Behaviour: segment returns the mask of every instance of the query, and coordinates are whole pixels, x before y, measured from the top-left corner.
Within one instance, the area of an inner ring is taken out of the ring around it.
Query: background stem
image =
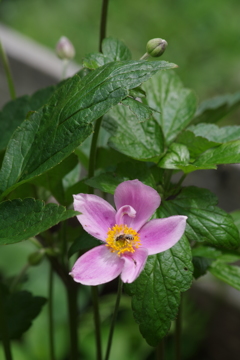
[[[162,339],[159,343],[156,348],[156,360],[164,360],[164,339]]]
[[[112,342],[113,335],[114,329],[115,324],[119,307],[121,295],[122,293],[122,285],[123,285],[121,280],[119,276],[119,279],[118,290],[115,307],[112,319],[112,321],[110,329],[108,341],[106,354],[105,359],[106,360],[110,359],[109,358]]]
[[[106,30],[107,18],[108,6],[109,0],[103,0],[102,3],[101,17],[100,28],[99,48],[99,51],[102,52],[102,42],[103,40],[106,36]]]
[[[10,95],[12,100],[16,98],[16,94],[14,84],[12,77],[12,76],[9,64],[8,59],[5,52],[1,42],[0,40],[0,56],[2,60],[3,64],[7,79],[9,91]]]
[[[68,310],[69,319],[70,341],[71,348],[70,351],[70,359],[73,360],[77,360],[78,358],[78,334],[77,330],[78,326],[78,320],[77,299],[77,287],[73,286],[74,287],[68,287],[67,290]]]
[[[49,276],[49,287],[48,306],[49,324],[49,340],[50,356],[50,360],[55,360],[55,356],[54,337],[54,330],[53,311],[53,270],[51,265],[50,263]]]
[[[99,310],[98,293],[98,287],[96,286],[92,286],[91,289],[92,296],[92,300],[94,312],[95,333],[96,344],[97,356],[97,360],[102,360],[102,354],[101,337],[100,318]]]

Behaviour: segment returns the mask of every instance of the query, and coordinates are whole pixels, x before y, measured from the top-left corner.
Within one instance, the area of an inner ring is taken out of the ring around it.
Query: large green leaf
[[[237,228],[233,221],[232,217],[224,211],[216,206],[218,201],[216,196],[208,190],[198,188],[191,186],[182,189],[178,195],[172,199],[166,200],[163,201],[161,206],[157,211],[158,217],[165,217],[171,215],[184,215],[188,216],[186,231],[185,233],[190,242],[194,241],[201,242],[205,241],[210,244],[219,247],[224,247],[229,249],[238,247],[240,244],[239,233]]]
[[[213,166],[213,167],[219,164],[226,164],[239,163],[240,161],[240,140],[235,140],[237,141],[231,141],[210,149],[209,149],[201,155],[198,158],[193,164],[193,165],[198,166]]]
[[[238,92],[234,94],[228,94],[220,96],[214,97],[214,98],[203,101],[199,106],[196,112],[195,116],[193,120],[193,123],[198,124],[196,123],[205,122],[214,123],[220,120],[221,119],[240,105],[240,92]]]
[[[55,86],[51,86],[44,89],[41,89],[31,96],[26,95],[18,98],[9,102],[5,105],[3,109],[0,113],[0,150],[5,149],[9,140],[11,136],[15,130],[25,119],[28,112],[37,110],[47,102],[54,91],[56,87]]]
[[[20,337],[23,333],[29,329],[32,324],[32,321],[37,317],[46,301],[46,299],[42,297],[38,296],[33,296],[30,292],[26,291],[22,291],[13,293],[9,293],[5,287],[0,283],[1,289],[1,297],[3,294],[3,303],[5,307],[5,314],[6,322],[8,330],[8,335],[10,339],[16,339]],[[1,340],[1,334],[0,337]]]
[[[5,201],[0,204],[0,245],[15,243],[32,237],[46,230],[60,222],[79,214],[72,210],[66,210],[65,207],[50,203],[46,205],[40,200],[35,200],[31,198],[28,198],[23,200],[17,199],[10,201]]]
[[[167,144],[171,143],[177,136],[190,122],[196,110],[196,97],[192,91],[184,88],[177,75],[173,72],[165,72],[156,75],[143,86],[144,89],[147,93],[147,102],[150,107],[158,111],[154,115],[160,125],[161,125]]]
[[[176,143],[172,143],[174,144],[171,144],[167,152],[163,157],[158,164],[160,168],[171,169],[180,169],[184,166],[188,165],[190,161],[190,155],[188,150],[186,146],[181,144]]]
[[[140,332],[146,340],[150,346],[156,346],[159,342],[167,333],[170,327],[172,320],[176,319],[177,314],[180,301],[180,292],[186,291],[191,285],[192,281],[192,273],[191,250],[188,241],[184,235],[181,240],[171,249],[153,256],[149,256],[148,260],[143,271],[137,279],[131,284],[126,284],[125,288],[132,297],[132,306],[134,318],[139,325]]]
[[[113,62],[106,65],[91,72],[82,79],[77,75],[65,82],[54,94],[50,99],[49,103],[33,114],[22,123],[20,127],[16,129],[8,145],[0,174],[0,192],[5,195],[15,188],[16,186],[45,172],[59,163],[65,158],[92,133],[92,122],[103,115],[113,106],[123,99],[128,95],[128,90],[136,87],[146,80],[159,70],[175,67],[175,65],[170,63],[157,61],[153,62],[141,61],[123,61],[121,62]]]
[[[140,105],[135,104],[134,113],[127,107],[120,105],[111,110],[104,118],[103,127],[112,135],[109,140],[109,145],[120,152],[124,154],[139,160],[145,160],[160,156],[164,150],[164,144],[163,135],[160,126],[154,118],[146,119],[146,117],[150,114],[142,104],[134,101]]]

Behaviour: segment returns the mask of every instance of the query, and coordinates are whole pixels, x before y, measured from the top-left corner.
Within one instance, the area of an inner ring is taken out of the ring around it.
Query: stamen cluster
[[[134,253],[136,249],[140,246],[141,246],[139,234],[133,229],[129,227],[126,225],[116,225],[111,228],[109,228],[109,230],[107,234],[106,242],[106,246],[109,248],[112,253],[116,253],[120,256],[126,252]]]

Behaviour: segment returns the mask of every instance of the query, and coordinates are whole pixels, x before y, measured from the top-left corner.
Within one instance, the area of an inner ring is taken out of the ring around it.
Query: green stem
[[[139,59],[142,60],[147,60],[145,59],[149,58],[150,55],[147,53],[146,53]]]
[[[3,64],[7,79],[10,95],[13,101],[16,97],[16,94],[14,84],[12,77],[12,76],[9,64],[8,59],[5,52],[1,42],[0,40],[0,56],[2,59]]]
[[[78,319],[77,298],[77,287],[73,286],[72,288],[71,286],[67,288],[68,309],[69,320],[70,340],[71,349],[70,356],[70,360],[77,360],[78,358],[78,334],[77,330],[78,326]]]
[[[102,117],[101,117],[97,119],[95,123],[94,131],[91,144],[90,154],[89,161],[88,176],[89,178],[94,176],[95,166],[96,160],[97,142],[100,129],[102,120]],[[89,193],[93,193],[93,188],[91,187],[89,187]]]
[[[10,341],[8,333],[7,321],[6,316],[6,312],[3,299],[3,292],[0,283],[0,334],[2,339],[5,357],[5,360],[12,360],[12,356],[11,352]]]
[[[96,286],[92,286],[91,289],[92,296],[92,300],[94,312],[94,316],[95,332],[96,345],[97,353],[97,360],[102,360],[102,354],[101,337],[100,318],[99,310],[98,295],[98,287]]]
[[[108,6],[109,0],[103,0],[102,3],[101,15],[100,30],[99,47],[99,51],[102,52],[102,42],[103,40],[106,36],[106,32],[107,18]]]
[[[119,276],[119,279],[118,290],[117,295],[116,302],[114,311],[111,325],[109,335],[105,360],[108,360],[109,358],[112,342],[113,335],[114,329],[115,324],[119,307],[120,300],[122,292],[122,285],[123,285],[121,280]]]
[[[54,337],[54,330],[53,311],[53,271],[52,266],[50,263],[49,276],[49,290],[48,288],[49,296],[48,306],[49,324],[49,340],[50,356],[50,360],[55,360],[55,356]]]
[[[175,325],[175,358],[176,360],[180,360],[181,358],[181,334],[182,326],[181,328],[182,322],[182,300],[180,303],[179,310]]]
[[[162,339],[159,343],[156,348],[156,360],[164,360],[164,339]]]

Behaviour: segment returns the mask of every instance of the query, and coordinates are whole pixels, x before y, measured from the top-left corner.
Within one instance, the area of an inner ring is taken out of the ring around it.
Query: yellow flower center
[[[111,228],[109,228],[109,230],[107,234],[106,242],[106,246],[110,249],[111,252],[117,252],[117,253],[120,257],[123,253],[128,252],[134,253],[136,249],[140,246],[141,246],[139,234],[134,230],[126,225],[116,225]]]

